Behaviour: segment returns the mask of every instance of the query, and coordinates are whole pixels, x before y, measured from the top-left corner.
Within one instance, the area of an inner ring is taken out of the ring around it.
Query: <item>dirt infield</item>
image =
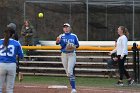
[[[48,86],[46,85],[42,85],[38,84],[34,85],[30,84],[15,84],[14,93],[70,93],[71,89],[69,87],[67,88],[48,88]],[[92,87],[90,88],[86,87],[88,88],[84,87],[78,87],[77,89],[77,93],[140,93],[140,90],[134,89],[129,89],[131,88],[125,89],[111,88],[98,88]]]

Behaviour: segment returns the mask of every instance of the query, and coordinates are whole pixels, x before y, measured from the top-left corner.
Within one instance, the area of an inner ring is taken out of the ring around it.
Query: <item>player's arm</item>
[[[127,38],[123,38],[122,41],[122,50],[123,48],[121,56],[123,59],[124,55],[126,55],[127,47],[128,47],[127,44]]]
[[[78,48],[79,46],[79,41],[77,36],[75,36],[75,47]]]
[[[22,59],[23,57],[24,59],[23,51],[20,43],[19,42],[18,51],[18,57]]]

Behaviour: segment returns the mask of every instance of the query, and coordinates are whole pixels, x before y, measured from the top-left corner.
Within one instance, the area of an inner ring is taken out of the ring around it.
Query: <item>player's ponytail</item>
[[[120,26],[121,30],[122,30],[124,35],[128,38],[129,38],[129,33],[127,28],[123,26]]]
[[[129,37],[129,33],[127,28],[125,28],[124,34],[128,39]]]
[[[8,27],[4,32],[4,39],[3,46],[6,47],[8,46],[9,42],[9,38],[10,38],[15,34],[15,30],[12,29]]]

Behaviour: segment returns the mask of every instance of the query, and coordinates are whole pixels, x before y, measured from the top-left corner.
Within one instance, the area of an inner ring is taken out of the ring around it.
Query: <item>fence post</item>
[[[137,54],[136,56],[137,47],[136,43],[133,43],[132,52],[133,50],[133,65],[134,75],[134,79],[136,83],[137,81],[137,71],[136,67],[137,57],[136,59]]]
[[[137,47],[137,73],[138,83],[140,83],[140,75],[139,77],[140,73],[139,69],[140,71],[139,66],[139,50]],[[138,47],[138,45],[136,46]]]

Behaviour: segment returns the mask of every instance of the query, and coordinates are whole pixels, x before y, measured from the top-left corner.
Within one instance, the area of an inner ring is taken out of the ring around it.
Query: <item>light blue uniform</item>
[[[2,93],[3,84],[5,83],[5,79],[6,81],[6,93],[13,93],[14,83],[16,72],[16,58],[17,56],[21,58],[23,58],[23,52],[21,46],[19,42],[15,40],[10,38],[9,40],[9,44],[8,44],[7,48],[5,48],[3,47],[3,43],[4,39],[1,39],[0,42],[0,93]]]

